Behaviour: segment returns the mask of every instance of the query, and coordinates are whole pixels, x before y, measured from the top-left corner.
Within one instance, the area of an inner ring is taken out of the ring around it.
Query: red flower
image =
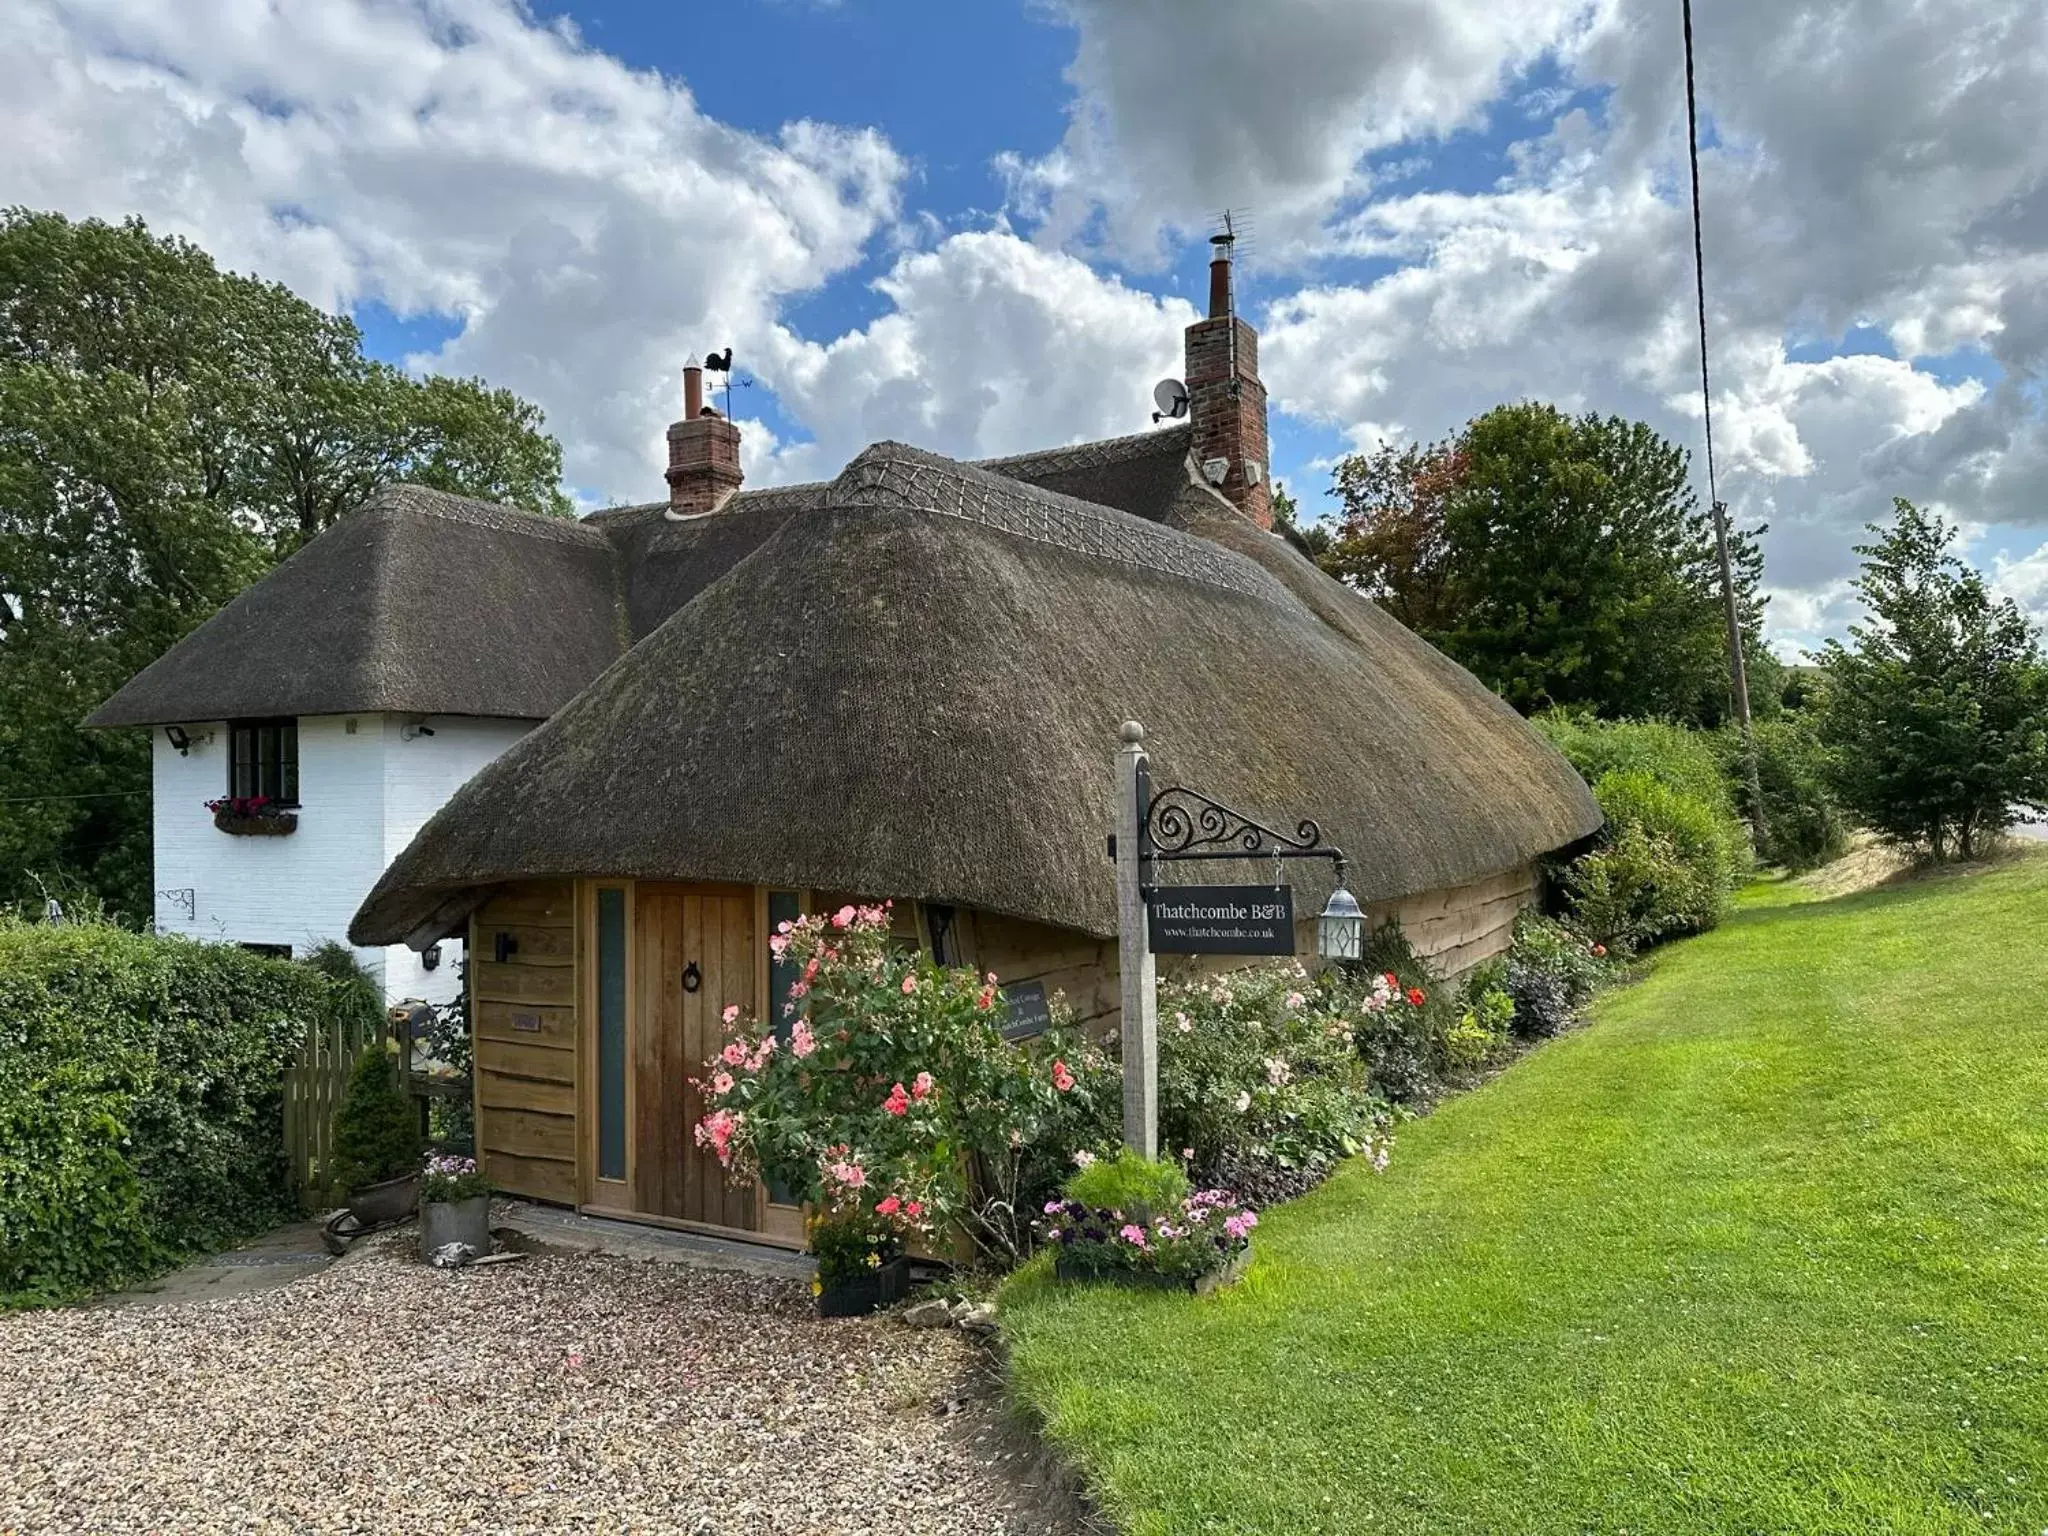
[[[902,1208],[905,1215],[914,1220],[923,1214],[924,1206],[919,1202],[914,1200],[906,1203]]]
[[[1390,988],[1397,988],[1399,984],[1397,974],[1390,972],[1383,973],[1383,978]]]
[[[1409,988],[1406,994],[1406,1000],[1411,1007],[1421,1007],[1425,1001],[1425,994],[1421,988]]]
[[[1052,1067],[1052,1077],[1055,1088],[1062,1093],[1073,1088],[1076,1080],[1063,1060],[1056,1059]]]
[[[890,1115],[900,1117],[906,1114],[911,1104],[911,1099],[903,1084],[897,1082],[893,1086],[883,1106]]]
[[[891,1195],[878,1202],[875,1208],[878,1215],[887,1216],[893,1215],[899,1210],[901,1203],[896,1196]]]
[[[1605,958],[1607,951],[1604,944],[1596,943],[1591,947],[1591,954],[1596,958]]]

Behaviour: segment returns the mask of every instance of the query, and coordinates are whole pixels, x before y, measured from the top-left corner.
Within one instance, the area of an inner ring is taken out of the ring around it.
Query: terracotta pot
[[[820,1317],[841,1317],[864,1316],[902,1299],[908,1292],[911,1266],[908,1257],[900,1257],[865,1274],[822,1290],[817,1297],[817,1309]]]
[[[419,1174],[412,1173],[352,1191],[347,1200],[348,1209],[360,1224],[366,1228],[391,1224],[411,1215],[417,1204]]]
[[[493,1250],[490,1229],[490,1197],[486,1194],[452,1202],[426,1201],[420,1207],[420,1253],[423,1261],[430,1263],[435,1252],[451,1243],[467,1245],[475,1258],[487,1255]]]

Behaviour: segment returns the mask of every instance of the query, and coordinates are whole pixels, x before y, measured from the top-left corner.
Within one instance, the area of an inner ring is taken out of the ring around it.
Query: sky
[[[733,346],[748,484],[829,477],[866,442],[888,437],[967,457],[1149,429],[1151,385],[1180,371],[1180,333],[1205,295],[1206,238],[1225,207],[1249,223],[1239,305],[1257,325],[1273,413],[1272,468],[1312,516],[1328,506],[1329,465],[1348,451],[1444,437],[1493,404],[1527,398],[1643,419],[1692,449],[1704,499],[1678,0],[725,0],[12,0],[0,10],[0,203],[145,220],[360,321],[370,352],[411,368],[479,375],[539,403],[563,446],[567,483],[586,505],[656,500],[685,357]],[[1901,495],[1944,510],[1996,585],[2048,620],[2048,7],[2035,0],[1702,0],[1696,22],[1717,459],[1723,498],[1765,537],[1771,644],[1794,657],[1855,619],[1853,544]]]

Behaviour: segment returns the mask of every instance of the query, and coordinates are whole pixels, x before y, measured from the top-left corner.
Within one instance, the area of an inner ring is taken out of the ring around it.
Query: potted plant
[[[419,1190],[421,1217],[420,1239],[422,1260],[432,1262],[434,1255],[450,1245],[465,1245],[476,1258],[491,1253],[489,1214],[490,1185],[471,1156],[429,1155],[422,1170]]]
[[[1040,1231],[1055,1251],[1055,1276],[1064,1281],[1100,1281],[1142,1288],[1171,1289],[1203,1294],[1237,1279],[1250,1264],[1250,1232],[1257,1224],[1257,1214],[1223,1190],[1189,1191],[1184,1173],[1171,1163],[1149,1162],[1126,1148],[1115,1157],[1095,1160],[1069,1179],[1064,1198],[1047,1202]]]
[[[356,1061],[345,1099],[335,1118],[333,1171],[351,1214],[365,1228],[400,1220],[414,1210],[418,1194],[421,1148],[417,1112],[410,1098],[398,1087],[389,1050],[381,1043],[368,1047]]]
[[[906,1254],[903,1228],[898,1224],[897,1200],[888,1196],[880,1203],[893,1209],[884,1213],[853,1199],[812,1217],[806,1225],[818,1271],[814,1288],[820,1317],[863,1316],[901,1300],[909,1288],[910,1261]]]
[[[280,805],[267,796],[258,796],[224,797],[205,802],[206,808],[212,813],[216,828],[231,835],[246,836],[288,836],[296,830],[297,816],[295,812]]]

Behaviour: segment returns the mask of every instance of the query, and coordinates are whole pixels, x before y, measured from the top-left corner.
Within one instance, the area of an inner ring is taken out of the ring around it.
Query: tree
[[[1332,488],[1346,507],[1326,568],[1377,599],[1526,713],[1553,706],[1583,706],[1609,718],[1658,716],[1699,724],[1716,724],[1728,714],[1729,687],[1713,528],[1688,488],[1688,455],[1641,423],[1590,414],[1572,419],[1546,404],[1502,405],[1474,420],[1451,442],[1351,456],[1339,463]],[[1734,531],[1731,548],[1750,659],[1764,696],[1776,696],[1778,667],[1757,641],[1761,618],[1759,530]]]
[[[1323,562],[1325,569],[1375,599],[1405,625],[1427,636],[1447,633],[1463,605],[1453,599],[1446,515],[1450,498],[1465,482],[1467,459],[1458,443],[1452,442],[1397,450],[1386,443],[1371,455],[1355,454],[1338,461],[1331,486],[1344,509],[1331,547]]]
[[[563,516],[572,510],[559,488],[560,454],[534,407],[473,380],[417,379],[363,357],[357,327],[255,278],[223,273],[193,244],[152,236],[138,220],[117,226],[13,208],[0,213],[0,803],[0,900],[95,894],[131,922],[150,911],[147,743],[135,733],[80,732],[78,722],[117,687],[283,557],[388,482],[407,479]]]
[[[1981,576],[1949,551],[1957,532],[1941,518],[1897,498],[1892,526],[1869,525],[1876,542],[1856,547],[1865,560],[1855,586],[1869,614],[1849,631],[1853,647],[1831,640],[1820,655],[1823,732],[1834,754],[1838,793],[1867,825],[1896,841],[1925,848],[1939,859],[1953,850],[1968,859],[1980,849],[1985,835],[2009,825],[2017,809],[2048,805],[2048,678],[2035,629],[2011,598],[1993,602]]]

